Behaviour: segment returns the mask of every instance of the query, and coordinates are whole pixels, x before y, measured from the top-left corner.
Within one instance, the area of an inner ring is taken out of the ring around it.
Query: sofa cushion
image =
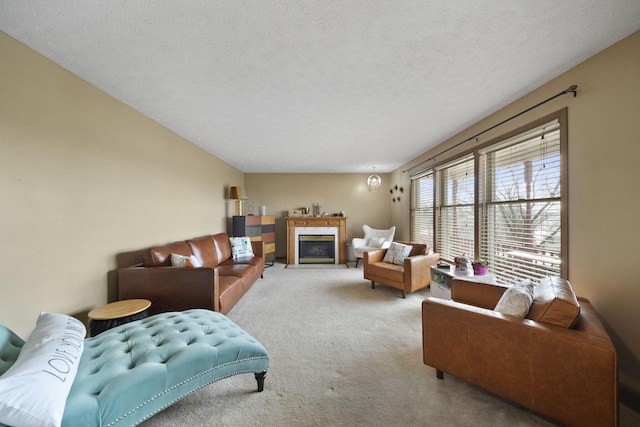
[[[390,282],[403,283],[404,281],[404,266],[388,263],[383,261],[379,262],[372,263],[368,265],[368,271],[371,276],[377,278],[377,280]]]
[[[22,348],[17,360],[0,378],[0,423],[10,425],[60,426],[68,394],[78,371],[78,363],[84,347],[85,327],[80,321],[70,316],[54,313],[41,313],[37,321],[35,329]]]
[[[533,303],[526,318],[536,321],[566,328],[572,328],[576,323],[580,313],[580,305],[569,281],[556,277],[548,277],[535,286]]]
[[[533,284],[529,281],[519,283],[510,287],[503,293],[494,310],[497,312],[522,318],[526,316],[530,309],[533,299]]]
[[[219,288],[220,294],[219,298],[220,306],[220,312],[224,314],[228,313],[235,304],[240,300],[244,293],[243,279],[241,277],[233,276],[219,276]]]
[[[219,233],[212,236],[216,252],[216,256],[219,264],[231,258],[232,254],[229,239],[229,235],[226,233]]]
[[[216,267],[220,262],[218,258],[213,239],[209,236],[203,236],[203,237],[187,240],[187,242],[193,254],[201,262],[202,266],[209,267]]]
[[[148,267],[171,266],[171,254],[173,253],[185,256],[189,256],[192,255],[191,249],[187,243],[183,241],[180,241],[160,246],[152,247],[142,251],[142,259],[144,267]]]

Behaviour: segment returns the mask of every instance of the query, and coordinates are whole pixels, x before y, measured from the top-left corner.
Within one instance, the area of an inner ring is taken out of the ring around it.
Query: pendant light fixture
[[[367,180],[367,184],[369,192],[374,192],[379,190],[381,186],[382,181],[380,176],[374,173],[373,174],[369,176]],[[375,167],[374,169],[373,167],[374,171],[375,173]]]

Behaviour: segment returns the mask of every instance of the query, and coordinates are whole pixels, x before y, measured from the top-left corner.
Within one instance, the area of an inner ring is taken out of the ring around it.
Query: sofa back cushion
[[[211,236],[203,236],[203,237],[187,240],[187,242],[190,247],[193,254],[201,263],[205,267],[215,267],[219,265],[221,261],[218,256],[214,242]]]
[[[533,303],[526,317],[531,320],[554,325],[566,328],[572,328],[577,321],[580,313],[580,305],[574,292],[569,282],[558,277],[548,277],[535,286]]]
[[[148,267],[171,266],[171,253],[187,256],[193,255],[192,254],[190,247],[185,241],[179,241],[181,242],[176,242],[165,245],[153,247],[143,250],[142,253],[143,266]]]
[[[219,263],[221,263],[232,258],[232,252],[228,233],[219,233],[212,236],[214,243]]]

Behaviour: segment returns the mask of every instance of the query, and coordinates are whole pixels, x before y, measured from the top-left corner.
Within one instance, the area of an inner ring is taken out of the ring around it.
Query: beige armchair
[[[364,278],[370,280],[373,290],[376,282],[398,289],[402,291],[402,297],[406,298],[406,292],[413,292],[430,285],[430,267],[436,265],[440,258],[439,253],[427,254],[428,250],[427,245],[405,242],[395,242],[413,247],[407,257],[403,259],[402,265],[383,261],[387,252],[389,249],[370,250],[363,253],[364,274]]]

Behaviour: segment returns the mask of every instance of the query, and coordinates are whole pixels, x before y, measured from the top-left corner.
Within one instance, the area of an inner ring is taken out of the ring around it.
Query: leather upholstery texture
[[[148,311],[153,314],[171,311],[179,311],[196,308],[205,308],[227,314],[263,273],[265,268],[264,241],[251,241],[252,247],[255,256],[231,260],[231,249],[228,233],[219,233],[214,235],[205,236],[148,248],[142,251],[143,264],[118,270],[118,300],[141,298],[150,300],[152,304]],[[171,252],[187,256],[193,255],[202,263],[202,267],[195,268],[171,267]]]
[[[370,280],[373,288],[378,283],[401,290],[403,298],[406,297],[406,293],[414,292],[430,285],[430,267],[436,265],[440,258],[439,253],[427,254],[428,250],[427,245],[407,242],[397,242],[403,244],[413,246],[409,256],[404,259],[404,263],[400,265],[384,262],[383,259],[386,253],[387,249],[381,249],[364,252],[364,278]]]
[[[550,277],[543,280],[535,287],[534,298],[534,303],[531,307],[527,316],[529,319],[562,327],[569,328],[573,327],[577,321],[580,313],[580,305],[576,296],[571,286],[568,281],[557,277]]]
[[[530,312],[537,320],[500,314],[492,310],[506,287],[476,283],[466,280],[453,280],[451,284],[452,301],[430,297],[423,302],[423,356],[425,364],[434,367],[437,371],[447,373],[567,425],[574,426],[616,426],[618,421],[618,395],[617,351],[588,299],[576,297],[567,281],[554,280],[544,283],[534,299]],[[575,304],[579,307],[575,321],[558,324],[561,312],[566,320],[576,313]]]

